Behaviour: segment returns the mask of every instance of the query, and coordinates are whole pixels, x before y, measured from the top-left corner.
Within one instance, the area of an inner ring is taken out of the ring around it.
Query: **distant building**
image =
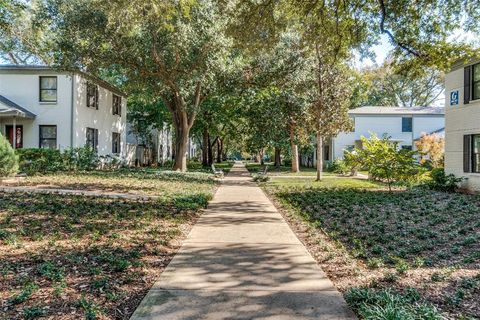
[[[104,81],[82,72],[73,72],[59,71],[49,67],[35,66],[0,65],[0,133],[6,136],[14,148],[41,148],[64,149],[89,145],[96,149],[99,155],[113,155],[124,156],[126,144],[126,118],[127,102],[126,95],[120,90]]]
[[[445,81],[446,137],[445,167],[446,173],[452,173],[459,177],[466,177],[462,187],[474,190],[480,191],[480,60],[464,63],[457,63],[445,77]]]
[[[142,166],[156,164],[162,165],[167,161],[174,159],[173,130],[172,126],[165,123],[162,129],[150,129],[145,136],[138,134],[131,125],[127,123],[127,151],[126,153],[127,163],[132,166]],[[199,149],[193,138],[189,138],[189,145],[187,158],[190,159],[196,158]]]
[[[400,147],[415,150],[415,140],[419,139],[422,134],[428,134],[435,133],[443,136],[445,127],[444,108],[438,107],[409,108],[391,107],[377,107],[367,106],[350,110],[349,115],[354,123],[354,130],[351,132],[342,132],[336,137],[325,142],[324,147],[324,160],[340,159],[343,158],[344,151],[362,147],[361,137],[370,138],[373,133],[380,138],[385,135],[394,141],[398,142]]]

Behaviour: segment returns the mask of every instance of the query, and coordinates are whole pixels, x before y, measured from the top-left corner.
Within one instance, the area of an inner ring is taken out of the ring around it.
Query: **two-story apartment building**
[[[392,107],[380,107],[366,106],[350,110],[349,115],[354,123],[354,130],[351,132],[342,132],[336,137],[327,142],[324,147],[324,155],[326,160],[343,158],[344,151],[362,147],[361,137],[369,138],[372,134],[376,134],[379,138],[386,134],[392,141],[397,141],[400,147],[415,150],[415,140],[419,139],[423,134],[430,134],[435,133],[443,136],[445,124],[443,108],[435,107],[410,108]]]
[[[466,178],[463,183],[463,187],[473,190],[480,191],[480,59],[466,63],[460,62],[454,65],[450,72],[445,75],[445,95],[446,99],[445,104],[446,115],[445,168],[446,173]]]
[[[0,132],[6,136],[14,148],[57,148],[62,149],[89,145],[97,149],[99,155],[115,154],[121,156],[125,156],[126,132],[126,95],[118,89],[106,82],[82,72],[73,72],[59,71],[52,68],[41,66],[29,66],[1,65],[0,70]]]

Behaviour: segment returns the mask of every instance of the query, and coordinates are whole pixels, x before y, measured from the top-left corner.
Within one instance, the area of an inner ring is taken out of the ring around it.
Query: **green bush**
[[[369,171],[369,175],[374,179],[388,183],[390,191],[393,182],[409,183],[418,182],[421,178],[421,168],[416,162],[415,156],[417,152],[405,149],[400,149],[397,142],[392,141],[386,136],[382,137],[381,139],[374,135],[369,139],[361,137],[363,149],[355,149],[353,152],[347,153],[347,157],[352,156],[351,167],[356,170],[361,167],[365,168]]]
[[[20,161],[20,171],[32,175],[38,173],[54,172],[64,170],[62,156],[59,150],[53,149],[47,149],[28,148],[24,149],[17,149],[16,151],[19,157]]]
[[[432,179],[424,184],[429,188],[433,190],[448,192],[454,192],[460,182],[461,182],[465,179],[461,177],[459,178],[452,174],[446,175],[443,168],[435,168],[429,173]]]
[[[326,162],[326,171],[340,174],[344,174],[347,172],[347,168],[345,163],[343,160],[337,159],[335,160]]]
[[[0,177],[10,176],[16,173],[18,169],[18,158],[15,153],[15,152],[8,141],[4,136],[0,134]]]
[[[62,152],[56,149],[39,149],[35,148],[19,149],[16,151],[20,160],[20,171],[27,173],[29,175],[42,174],[50,172],[69,171],[74,171],[78,170],[87,171],[96,169],[98,165],[99,161],[98,155],[94,149],[89,147],[82,147],[80,148],[68,149]]]
[[[361,170],[364,165],[365,165],[362,152],[358,152],[355,148],[355,150],[349,151],[345,151],[344,154],[344,161],[345,171],[349,171],[351,175],[356,175],[359,170]]]

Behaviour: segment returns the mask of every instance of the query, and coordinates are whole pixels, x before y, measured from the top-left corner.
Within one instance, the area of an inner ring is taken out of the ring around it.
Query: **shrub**
[[[432,179],[424,184],[429,188],[433,190],[448,192],[454,192],[460,182],[461,182],[465,179],[461,177],[459,178],[452,174],[446,175],[443,168],[435,168],[429,173]]]
[[[72,149],[68,149],[62,152],[56,149],[39,149],[35,148],[25,149],[18,149],[17,153],[20,159],[20,171],[24,172],[30,175],[41,173],[64,171],[71,170],[71,171],[80,170],[87,171],[96,169],[99,164],[99,157],[94,149],[86,146]]]
[[[24,149],[19,149],[16,151],[19,157],[20,161],[20,171],[24,172],[30,175],[38,173],[54,172],[64,170],[64,166],[61,153],[59,150],[53,149],[47,149],[28,148]]]
[[[9,176],[16,173],[18,169],[18,157],[8,141],[4,136],[0,134],[0,177]]]
[[[359,170],[364,166],[364,161],[362,157],[363,153],[356,150],[352,150],[354,151],[345,151],[344,154],[344,161],[345,171],[349,171],[352,175],[356,175]]]
[[[370,176],[376,179],[386,182],[391,190],[391,186],[393,182],[403,182],[409,183],[416,181],[420,178],[420,169],[416,162],[415,158],[416,152],[410,150],[398,148],[398,143],[390,140],[386,135],[381,139],[374,135],[370,139],[362,138],[363,149],[357,150],[359,162],[368,169]]]
[[[345,163],[343,160],[337,159],[336,160],[327,162],[326,165],[326,171],[340,174],[343,174],[347,172],[347,168]]]
[[[420,164],[435,168],[443,167],[444,163],[444,159],[445,139],[436,134],[432,134],[428,135],[427,134],[423,134],[420,139],[415,142],[415,144],[420,154]]]

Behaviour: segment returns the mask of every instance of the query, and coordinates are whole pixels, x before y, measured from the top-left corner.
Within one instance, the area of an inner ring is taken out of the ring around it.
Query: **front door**
[[[16,148],[22,148],[23,146],[23,126],[21,125],[16,125]],[[9,141],[13,148],[14,133],[13,128],[14,130],[13,125],[6,125],[6,137],[7,135]]]

